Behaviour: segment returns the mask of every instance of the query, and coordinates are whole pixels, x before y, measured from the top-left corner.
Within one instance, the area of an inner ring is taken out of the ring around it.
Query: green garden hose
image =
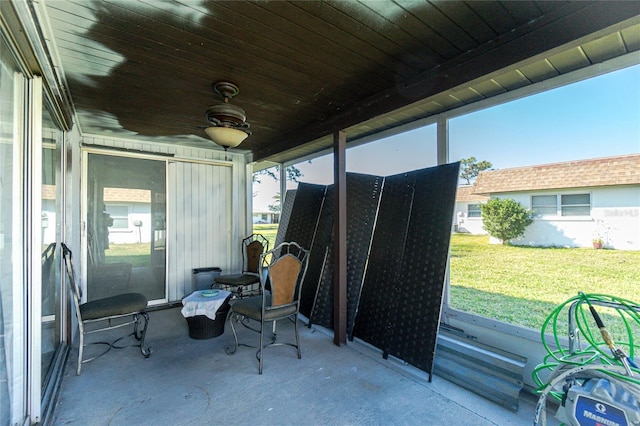
[[[629,300],[603,294],[586,294],[581,292],[575,296],[556,307],[546,319],[541,330],[541,338],[547,354],[541,363],[532,371],[532,378],[537,387],[536,391],[541,395],[536,411],[536,426],[540,418],[546,419],[544,412],[547,395],[562,403],[566,391],[560,385],[568,378],[585,379],[595,377],[609,377],[626,384],[630,391],[640,399],[640,371],[634,359],[640,347],[640,305]],[[613,335],[606,327],[595,306],[603,307],[608,314],[607,319],[609,326],[613,325],[616,331]]]

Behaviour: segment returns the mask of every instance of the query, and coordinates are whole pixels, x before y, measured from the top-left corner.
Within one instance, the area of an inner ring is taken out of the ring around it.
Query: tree
[[[281,197],[279,192],[272,197],[275,201],[274,204],[272,204],[268,205],[268,209],[273,212],[278,213],[281,211]]]
[[[509,240],[519,237],[523,235],[527,226],[533,222],[533,215],[531,211],[525,208],[519,203],[512,199],[491,199],[486,203],[481,205],[481,212],[485,230],[492,236],[501,240],[502,244]]]
[[[489,169],[491,169],[492,165],[489,161],[480,161],[478,162],[476,158],[472,156],[466,159],[460,160],[461,164],[461,169],[460,178],[465,179],[467,184],[470,185],[472,180],[476,178],[480,172]]]
[[[279,171],[278,167],[273,167],[261,170],[253,174],[253,181],[256,183],[261,183],[260,176],[268,176],[277,181],[279,180],[279,174],[275,174]],[[285,168],[287,178],[286,176],[287,181],[298,182],[303,175],[301,171],[296,167],[292,165]]]

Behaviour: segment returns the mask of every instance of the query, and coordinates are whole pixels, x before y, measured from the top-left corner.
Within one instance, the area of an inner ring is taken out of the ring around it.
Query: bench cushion
[[[137,293],[127,293],[93,301],[80,305],[80,312],[83,320],[90,320],[113,316],[129,314],[143,311],[147,306],[147,299],[143,294]]]
[[[221,275],[214,278],[215,283],[227,285],[240,286],[254,284],[259,282],[259,278],[257,275],[245,274],[236,274],[234,275]]]

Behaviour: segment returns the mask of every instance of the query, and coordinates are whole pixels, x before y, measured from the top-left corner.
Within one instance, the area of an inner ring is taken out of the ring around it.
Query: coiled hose
[[[541,363],[532,371],[532,378],[537,387],[536,391],[541,395],[537,405],[534,425],[546,425],[546,405],[547,395],[560,402],[566,394],[561,385],[569,378],[586,379],[596,377],[608,377],[626,384],[626,388],[640,401],[640,370],[634,360],[636,353],[640,348],[640,305],[630,300],[603,294],[586,294],[581,292],[576,296],[572,297],[556,307],[546,319],[541,330],[541,338],[547,354]],[[616,331],[614,339],[597,312],[595,306],[604,307],[609,314],[607,321],[613,324]]]

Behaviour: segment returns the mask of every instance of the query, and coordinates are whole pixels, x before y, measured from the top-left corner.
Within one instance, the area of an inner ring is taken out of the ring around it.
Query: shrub
[[[519,203],[512,199],[491,199],[485,204],[481,204],[481,212],[485,230],[492,236],[501,240],[503,244],[507,241],[521,236],[524,234],[526,227],[532,223],[532,212],[524,207]]]

